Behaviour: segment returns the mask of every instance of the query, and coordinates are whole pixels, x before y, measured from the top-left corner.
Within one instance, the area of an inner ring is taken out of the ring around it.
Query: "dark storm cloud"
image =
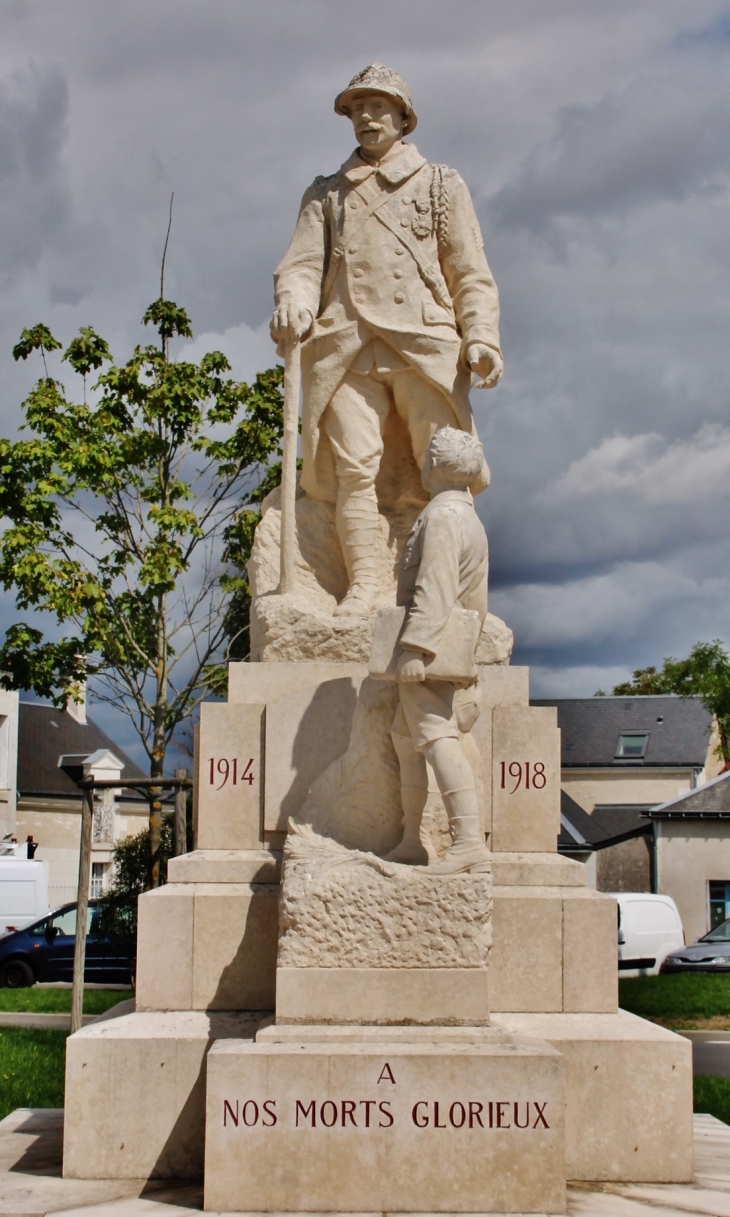
[[[723,189],[730,169],[730,96],[718,96],[715,80],[707,86],[692,78],[684,81],[666,70],[656,77],[638,80],[620,92],[612,92],[592,106],[568,106],[557,115],[555,134],[532,151],[517,175],[493,196],[491,211],[497,226],[543,232],[553,223],[564,218],[622,218],[629,210],[661,201],[680,202],[691,195]]]
[[[413,140],[429,159],[456,166],[473,192],[502,299],[507,375],[496,392],[472,394],[494,481],[478,504],[490,534],[493,605],[515,628],[518,658],[535,663],[535,689],[579,693],[610,686],[633,666],[685,652],[698,637],[730,636],[730,543],[726,535],[730,457],[727,362],[730,171],[729,4],[723,0],[587,3],[583,0],[423,0],[409,6],[374,0],[365,9],[353,0],[215,0],[63,0],[18,0],[0,9],[0,274],[0,402],[9,434],[37,368],[12,363],[9,352],[22,326],[44,319],[65,342],[79,325],[94,324],[122,359],[140,337],[139,317],[156,292],[170,193],[175,190],[175,214],[167,268],[167,291],[189,309],[196,330],[195,355],[219,345],[246,378],[275,359],[266,332],[274,267],[287,245],[301,193],[316,174],[332,172],[353,148],[352,130],[331,112],[334,97],[355,71],[377,58],[400,70],[412,87],[420,122]]]
[[[22,270],[31,270],[37,267],[46,244],[62,231],[68,218],[69,198],[61,161],[61,154],[66,135],[68,104],[68,87],[59,68],[48,65],[41,68],[17,71],[0,84],[0,276],[6,285],[12,282]]]

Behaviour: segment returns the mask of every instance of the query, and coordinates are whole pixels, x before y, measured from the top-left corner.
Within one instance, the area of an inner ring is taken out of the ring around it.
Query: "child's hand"
[[[422,683],[425,679],[425,667],[423,657],[423,653],[404,650],[398,660],[396,674],[396,681],[406,683]]]

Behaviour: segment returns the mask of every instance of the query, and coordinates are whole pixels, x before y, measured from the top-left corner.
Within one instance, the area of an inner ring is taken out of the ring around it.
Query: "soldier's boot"
[[[401,785],[401,798],[403,810],[403,836],[398,846],[385,856],[387,861],[418,865],[427,865],[429,861],[429,854],[420,837],[420,831],[423,813],[428,796],[428,788]]]
[[[465,789],[442,791],[442,798],[448,815],[452,844],[442,859],[429,868],[429,874],[450,875],[465,872],[489,871],[491,855],[487,848],[481,828],[478,801],[476,790],[473,786]]]
[[[348,593],[334,611],[335,616],[367,617],[371,614],[378,596],[378,587],[376,573],[376,556],[379,533],[379,514],[375,491],[373,487],[367,491],[358,491],[338,498],[336,518],[337,528],[349,579]]]

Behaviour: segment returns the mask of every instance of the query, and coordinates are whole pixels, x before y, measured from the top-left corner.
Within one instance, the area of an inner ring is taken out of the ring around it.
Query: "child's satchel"
[[[483,624],[477,611],[465,609],[457,605],[453,608],[443,633],[437,654],[424,660],[426,678],[468,685],[473,682],[477,674],[474,659]],[[375,618],[369,666],[369,673],[374,679],[395,681],[396,667],[401,651],[399,642],[405,626],[408,610],[404,607],[388,607],[378,611]]]

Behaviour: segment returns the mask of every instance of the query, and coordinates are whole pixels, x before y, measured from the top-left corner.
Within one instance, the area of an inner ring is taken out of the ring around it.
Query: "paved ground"
[[[717,1077],[730,1078],[730,1032],[722,1031],[692,1031],[681,1033],[692,1041],[693,1047],[693,1069],[695,1074],[702,1074]]]
[[[202,1190],[198,1185],[148,1184],[143,1181],[90,1181],[61,1179],[63,1111],[19,1109],[0,1123],[0,1217],[119,1217],[191,1217],[202,1209]],[[570,1185],[568,1196],[568,1217],[730,1217],[730,1127],[709,1116],[699,1115],[695,1117],[695,1182],[687,1185]]]

